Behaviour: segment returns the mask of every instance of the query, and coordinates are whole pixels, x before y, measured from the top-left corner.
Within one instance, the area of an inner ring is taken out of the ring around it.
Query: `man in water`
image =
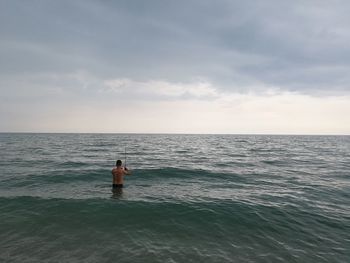
[[[126,175],[130,175],[131,173],[126,167],[122,167],[122,162],[121,160],[117,160],[116,163],[116,168],[115,166],[112,170],[113,180],[113,190],[115,190],[123,188],[123,183],[125,174]]]

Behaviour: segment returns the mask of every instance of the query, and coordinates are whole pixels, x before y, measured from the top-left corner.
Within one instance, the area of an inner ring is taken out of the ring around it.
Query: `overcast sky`
[[[211,0],[180,0],[70,1],[32,1],[0,0],[0,131],[65,132],[242,133],[297,134],[350,134],[350,0],[299,0],[292,1],[270,0],[259,1]]]

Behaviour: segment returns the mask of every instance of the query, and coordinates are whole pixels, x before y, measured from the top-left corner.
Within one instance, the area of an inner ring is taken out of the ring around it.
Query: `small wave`
[[[141,251],[133,259],[140,262],[152,250],[153,261],[164,261],[168,257],[163,253],[168,246],[172,252],[171,256],[175,262],[181,262],[181,259],[194,257],[200,261],[210,258],[215,261],[219,252],[225,256],[219,258],[224,262],[230,262],[233,257],[256,262],[262,259],[256,255],[265,255],[264,259],[272,262],[293,257],[309,262],[309,255],[318,255],[321,250],[323,261],[332,261],[335,255],[340,260],[347,258],[346,244],[342,241],[349,238],[346,222],[325,217],[308,209],[298,209],[294,207],[268,207],[251,203],[227,201],[213,202],[156,202],[128,201],[120,199],[96,199],[82,200],[60,199],[47,199],[27,197],[0,198],[0,210],[2,217],[0,228],[2,234],[0,258],[4,259],[10,255],[20,260],[38,258],[55,259],[64,250],[68,259],[72,259],[80,251],[84,251],[85,260],[97,259],[104,260],[106,255],[125,259],[134,251]],[[47,250],[51,251],[49,255],[43,251]],[[117,243],[126,245],[120,247]],[[142,251],[142,247],[149,248]],[[249,255],[248,251],[255,251]]]

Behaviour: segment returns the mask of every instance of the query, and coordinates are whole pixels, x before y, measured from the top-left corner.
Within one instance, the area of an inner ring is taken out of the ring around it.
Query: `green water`
[[[350,136],[274,136],[192,135],[37,134],[0,134],[0,237],[0,262],[350,262],[350,233]],[[116,194],[111,193],[111,169],[117,157],[123,159],[126,146],[128,166],[133,169],[133,175],[126,178],[124,191]]]

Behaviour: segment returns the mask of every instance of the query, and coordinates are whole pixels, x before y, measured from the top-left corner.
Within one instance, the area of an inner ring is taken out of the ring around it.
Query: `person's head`
[[[121,166],[122,165],[122,161],[121,160],[117,160],[116,162],[116,166]]]

